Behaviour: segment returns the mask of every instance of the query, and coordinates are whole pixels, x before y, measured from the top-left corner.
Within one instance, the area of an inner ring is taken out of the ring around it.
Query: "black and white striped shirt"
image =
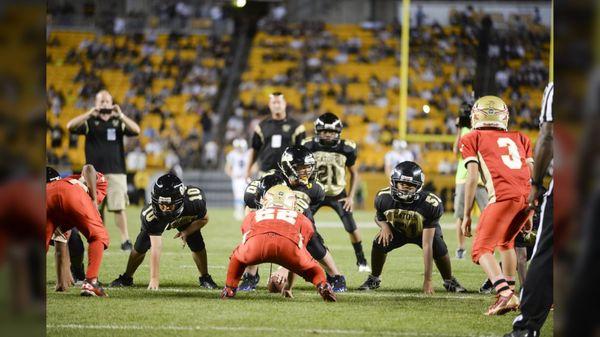
[[[553,118],[552,105],[553,99],[554,85],[551,81],[545,88],[542,101],[541,112],[539,119],[540,127],[544,123],[549,122],[553,122]]]

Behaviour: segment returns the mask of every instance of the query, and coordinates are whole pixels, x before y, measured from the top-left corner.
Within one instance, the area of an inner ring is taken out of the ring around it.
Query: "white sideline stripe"
[[[317,229],[322,228],[339,228],[343,229],[343,226],[341,220],[339,221],[316,221],[315,225],[316,225]],[[367,222],[357,222],[357,228],[379,228],[373,221]],[[455,223],[451,223],[440,223],[441,229],[455,229]]]
[[[350,291],[336,294],[341,297],[339,298],[356,296],[357,297],[400,298],[410,298],[445,299],[468,300],[488,300],[488,296],[483,295],[479,296],[467,295],[436,295],[430,296],[416,293],[412,294],[400,293],[395,294],[387,293],[379,293],[375,291]],[[151,292],[164,292],[166,293],[170,292],[179,293],[193,293],[206,292],[207,290],[196,288],[198,289],[190,289],[165,287]],[[108,288],[111,292],[118,291],[131,291],[131,288]],[[312,293],[297,292],[301,295],[312,296]],[[146,291],[146,288],[136,288],[133,290],[141,290]]]
[[[110,330],[156,330],[179,331],[204,331],[208,330],[227,331],[244,331],[267,332],[276,332],[287,333],[292,332],[313,334],[317,333],[322,334],[361,335],[375,335],[398,336],[442,336],[439,334],[420,332],[405,332],[383,331],[354,330],[338,329],[301,329],[279,328],[270,327],[212,326],[207,325],[199,326],[184,326],[162,325],[157,326],[139,325],[123,325],[79,324],[49,324],[45,327],[49,329],[87,329]],[[443,335],[449,337],[491,337],[495,335],[470,334],[466,335]]]

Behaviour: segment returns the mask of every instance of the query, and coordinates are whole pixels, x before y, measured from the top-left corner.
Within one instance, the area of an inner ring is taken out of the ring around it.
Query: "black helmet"
[[[53,168],[49,166],[46,166],[46,183],[52,182],[53,181],[60,180],[60,175],[58,171]]]
[[[333,113],[328,112],[318,117],[314,124],[315,128],[315,140],[322,145],[327,146],[334,146],[338,144],[340,140],[340,135],[342,131],[343,125],[340,119]],[[325,140],[320,137],[320,131],[333,131],[338,135],[332,140]]]
[[[153,188],[151,197],[152,201],[151,205],[155,215],[161,220],[168,221],[170,222],[180,216],[183,210],[185,187],[181,180],[175,175],[168,173],[158,178]],[[163,211],[160,209],[160,205],[172,205],[174,209],[167,211]]]
[[[395,200],[403,202],[413,202],[422,188],[425,180],[424,174],[420,166],[414,162],[410,161],[405,161],[396,165],[393,170],[390,179],[392,196]],[[417,190],[414,192],[408,192],[399,190],[396,185],[401,182],[415,186]]]
[[[303,185],[307,185],[313,173],[316,165],[316,161],[312,153],[305,146],[291,146],[284,151],[281,157],[279,165],[280,169],[290,182],[296,181]],[[300,166],[305,166],[308,171],[301,175]]]

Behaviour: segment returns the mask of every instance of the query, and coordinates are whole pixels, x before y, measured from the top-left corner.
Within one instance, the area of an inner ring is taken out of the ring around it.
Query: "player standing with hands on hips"
[[[115,221],[119,229],[121,237],[121,250],[130,251],[132,247],[129,237],[127,225],[127,219],[125,210],[128,203],[124,145],[123,140],[124,136],[138,136],[141,130],[137,123],[122,113],[121,108],[114,103],[109,91],[103,90],[97,93],[94,107],[87,112],[74,118],[67,123],[67,127],[72,134],[86,135],[85,148],[86,163],[92,165],[100,172],[104,174],[108,182],[108,187],[105,205],[108,207],[109,212],[115,212]]]

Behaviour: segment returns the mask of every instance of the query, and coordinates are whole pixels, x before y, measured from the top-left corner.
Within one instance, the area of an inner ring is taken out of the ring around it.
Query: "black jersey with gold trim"
[[[170,229],[175,228],[179,230],[183,230],[193,222],[203,218],[207,215],[206,201],[204,193],[200,188],[193,186],[187,186],[184,198],[184,209],[180,216],[170,222],[162,221],[156,217],[150,204],[145,206],[142,210],[140,215],[141,219],[142,229],[146,231],[151,235],[161,235],[165,229]]]
[[[287,118],[283,120],[275,120],[269,117],[260,122],[254,131],[251,142],[251,147],[256,151],[258,160],[260,161],[260,170],[264,172],[276,168],[282,154],[287,147],[294,145],[300,145],[300,143],[305,137],[305,126],[292,118]]]
[[[343,192],[346,186],[346,167],[351,167],[356,163],[357,155],[357,147],[354,141],[342,139],[336,146],[325,146],[321,144],[312,137],[303,140],[302,144],[312,152],[315,158],[317,164],[316,169],[316,178],[324,187],[326,196],[336,196]]]
[[[378,192],[375,199],[376,217],[377,221],[385,221],[398,231],[404,234],[409,238],[413,238],[422,235],[423,228],[434,228],[439,226],[439,220],[444,211],[441,199],[432,193],[424,191],[419,192],[415,200],[410,203],[406,203],[398,201],[393,198],[389,186]]]
[[[286,182],[287,186],[294,191],[297,199],[296,204],[297,211],[302,213],[314,222],[311,208],[321,203],[325,197],[325,194],[322,186],[319,182],[312,180],[306,185],[299,185],[293,186],[282,172],[278,170],[271,170],[264,174],[261,179],[269,175],[275,175],[282,180]],[[247,186],[244,196],[244,201],[246,206],[252,209],[256,209],[260,208],[260,193],[259,189],[260,179],[256,179]]]

